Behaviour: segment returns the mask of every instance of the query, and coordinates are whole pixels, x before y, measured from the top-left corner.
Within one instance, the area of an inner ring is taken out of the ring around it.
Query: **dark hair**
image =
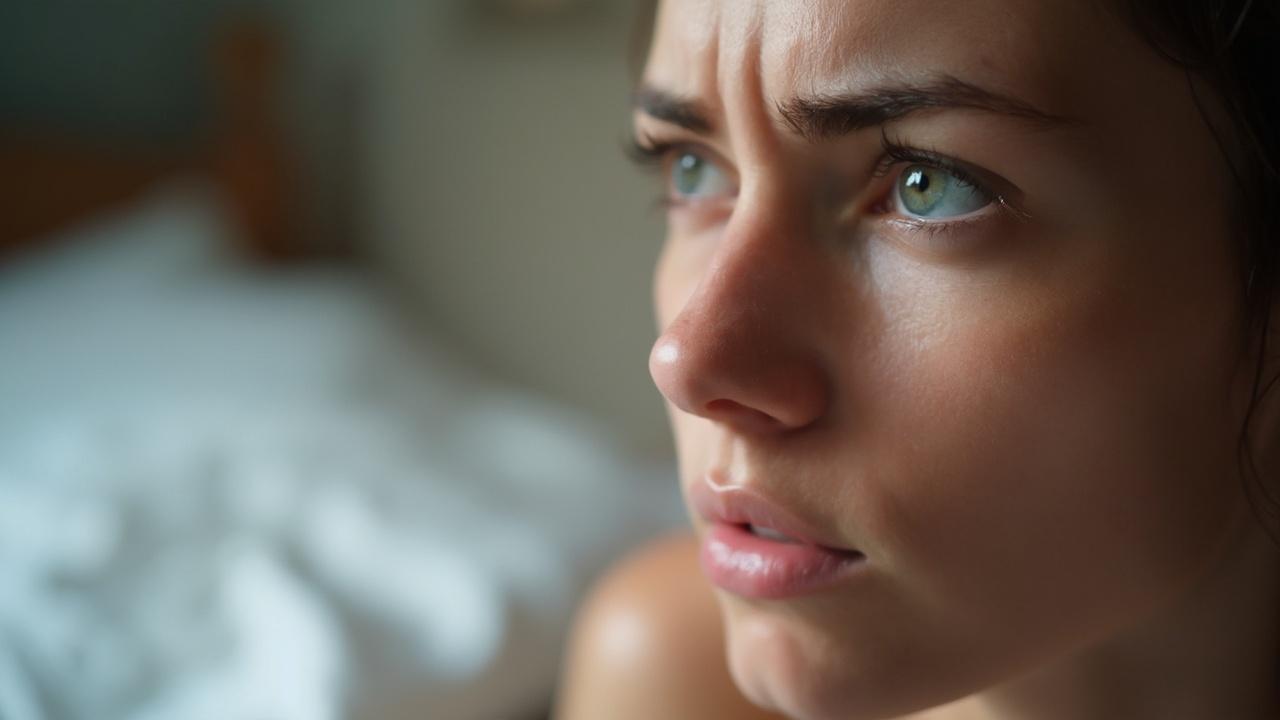
[[[1280,35],[1280,7],[1276,0],[1120,0],[1124,20],[1160,54],[1184,71],[1194,100],[1224,155],[1235,189],[1231,222],[1240,242],[1242,297],[1246,315],[1246,349],[1255,350],[1252,388],[1238,443],[1242,485],[1256,516],[1280,546],[1280,500],[1259,470],[1251,448],[1251,424],[1263,399],[1280,378],[1268,355],[1271,307],[1276,294],[1280,260],[1280,55],[1275,51]]]

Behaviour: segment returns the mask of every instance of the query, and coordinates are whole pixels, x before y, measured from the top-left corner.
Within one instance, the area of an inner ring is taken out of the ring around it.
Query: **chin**
[[[740,691],[754,704],[799,720],[871,720],[896,717],[940,703],[913,696],[908,683],[920,680],[920,674],[907,669],[884,653],[871,652],[855,653],[814,628],[801,625],[790,615],[757,610],[737,613],[727,622],[727,650],[730,672]]]
[[[799,720],[877,720],[894,718],[946,704],[978,690],[993,669],[982,657],[937,646],[909,628],[896,627],[890,622],[860,624],[867,632],[852,635],[833,632],[833,626],[851,630],[850,624],[821,622],[827,614],[810,605],[762,604],[728,597],[722,605],[726,620],[726,649],[730,673],[742,694],[756,705]]]

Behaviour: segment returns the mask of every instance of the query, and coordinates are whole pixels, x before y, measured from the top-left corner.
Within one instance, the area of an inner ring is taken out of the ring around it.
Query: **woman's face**
[[[1191,587],[1245,516],[1233,469],[1248,372],[1242,372],[1239,258],[1227,228],[1226,166],[1180,72],[1166,63],[1105,8],[1078,0],[812,0],[805,2],[663,1],[634,116],[638,142],[662,158],[669,202],[668,235],[654,283],[661,333],[651,357],[651,372],[669,404],[684,488],[724,613],[731,669],[740,687],[755,701],[805,717],[877,717],[935,705],[1120,635]],[[822,546],[752,535],[750,521]]]

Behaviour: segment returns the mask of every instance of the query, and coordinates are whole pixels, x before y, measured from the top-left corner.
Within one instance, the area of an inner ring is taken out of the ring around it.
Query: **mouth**
[[[690,493],[690,504],[708,525],[702,539],[701,560],[704,572],[712,583],[721,589],[743,597],[762,599],[783,599],[814,593],[842,584],[858,574],[857,570],[866,565],[866,556],[856,549],[842,546],[828,533],[798,517],[784,505],[754,490],[741,486],[724,486],[705,481],[695,484]]]
[[[791,537],[771,528],[749,523],[743,526],[746,531],[755,536],[763,539],[786,544],[799,544],[799,541]]]

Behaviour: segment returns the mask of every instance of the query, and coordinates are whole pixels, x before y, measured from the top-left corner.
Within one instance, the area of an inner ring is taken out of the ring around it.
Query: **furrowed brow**
[[[712,125],[708,114],[696,101],[684,98],[670,92],[647,85],[641,85],[633,94],[633,107],[657,119],[679,126],[696,133],[705,134],[712,132]]]
[[[1079,120],[1042,111],[1020,99],[990,91],[949,76],[944,76],[925,84],[889,85],[844,95],[828,95],[793,99],[779,105],[778,111],[789,126],[798,134],[812,141],[835,138],[860,130],[875,127],[910,114],[931,109],[967,109],[984,111],[1009,116],[1047,127],[1080,125]]]

